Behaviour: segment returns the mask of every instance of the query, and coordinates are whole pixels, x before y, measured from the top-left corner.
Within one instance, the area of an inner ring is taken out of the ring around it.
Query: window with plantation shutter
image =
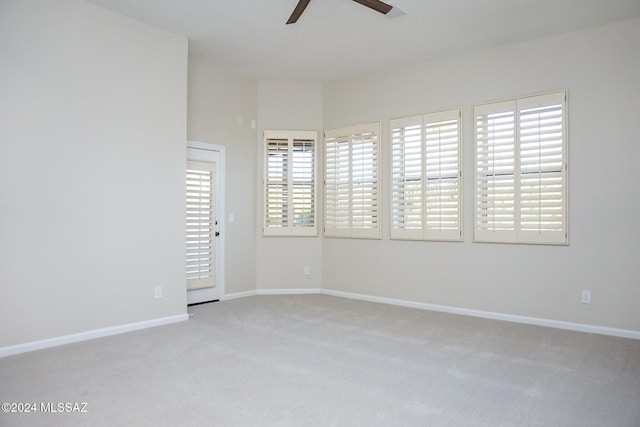
[[[264,132],[265,153],[264,206],[263,235],[268,236],[317,236],[316,215],[316,154],[317,132],[313,131],[290,131],[268,130]]]
[[[550,94],[523,98],[474,107],[476,160],[475,241],[522,243],[568,244],[567,219],[567,173],[568,165],[567,148],[566,91]]]
[[[214,262],[215,258],[215,187],[214,183],[215,173],[215,163],[187,161],[186,181],[187,211],[187,265],[186,269],[187,275],[187,289],[190,290],[211,287],[215,286]]]
[[[380,122],[338,129],[326,130],[325,136],[325,237],[380,238],[379,213],[379,144]]]
[[[461,113],[460,108],[434,113],[390,120],[392,151],[392,219],[391,238],[398,239],[433,240],[462,240],[462,218],[461,140]]]

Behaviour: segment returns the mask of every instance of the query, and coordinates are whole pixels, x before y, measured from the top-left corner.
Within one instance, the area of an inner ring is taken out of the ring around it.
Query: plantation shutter
[[[268,236],[312,236],[317,235],[316,218],[316,157],[315,150],[317,135],[316,131],[281,131],[269,130],[264,132],[265,138],[264,214],[263,227],[263,235]]]
[[[187,222],[186,226],[187,236],[187,264],[186,268],[187,276],[187,289],[190,290],[211,287],[215,286],[214,262],[215,258],[215,180],[215,163],[187,161],[186,184],[187,206]]]
[[[462,240],[461,172],[460,109],[439,112],[391,120],[392,160],[392,222],[391,237],[399,239],[440,240]]]
[[[363,125],[352,128],[352,190],[351,207],[352,211],[351,218],[351,237],[361,237],[366,238],[379,237],[379,225],[378,175],[378,146],[379,124],[370,125]]]
[[[276,228],[279,229],[287,229],[289,225],[289,216],[288,212],[289,200],[289,189],[288,185],[289,167],[289,142],[287,138],[266,138],[266,159],[265,200],[265,214],[264,223],[265,233],[269,230]]]
[[[315,187],[316,183],[315,174],[315,143],[316,133],[313,132],[312,138],[304,138],[300,135],[293,137],[292,146],[293,174],[292,172],[292,193],[293,227],[312,230],[314,236],[316,234],[315,221],[315,214],[316,210],[315,199]]]
[[[331,237],[380,238],[379,218],[379,162],[378,158],[379,146],[379,122],[352,127],[325,131],[325,235]]]
[[[325,236],[339,236],[348,237],[350,225],[350,198],[351,194],[350,159],[351,152],[350,143],[350,136],[347,128],[325,132]]]
[[[452,110],[424,115],[425,159],[425,189],[424,193],[425,219],[424,231],[426,239],[443,240],[462,240],[461,207],[461,174],[460,109]]]
[[[475,239],[485,241],[512,241],[516,240],[515,221],[515,152],[516,136],[515,113],[516,105],[515,100],[474,107],[475,123],[476,153],[476,196]]]
[[[565,244],[568,240],[567,227],[567,180],[566,91],[551,94],[530,97],[474,107],[476,130],[476,200],[475,237],[476,241],[527,243]]]
[[[390,120],[392,151],[392,221],[391,238],[412,239],[420,239],[424,238],[423,229],[423,138],[423,116],[415,116]]]
[[[519,149],[520,171],[519,193],[520,197],[519,215],[520,240],[524,242],[561,243],[566,242],[565,215],[566,210],[565,131],[565,92],[542,96],[526,98],[518,100],[519,129],[520,141]]]

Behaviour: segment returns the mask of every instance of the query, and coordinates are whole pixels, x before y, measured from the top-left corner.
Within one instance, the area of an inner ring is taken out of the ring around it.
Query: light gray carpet
[[[87,413],[54,413],[0,414],[0,426],[116,426],[522,426],[640,426],[640,341],[437,313],[318,295],[296,296],[259,296],[193,307],[191,321],[0,359],[0,402],[87,402]]]

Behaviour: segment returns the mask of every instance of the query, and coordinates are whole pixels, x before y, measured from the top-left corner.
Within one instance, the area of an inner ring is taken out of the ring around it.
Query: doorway
[[[224,294],[224,147],[190,140],[187,145],[186,188],[186,269],[187,301],[188,305],[219,300]]]

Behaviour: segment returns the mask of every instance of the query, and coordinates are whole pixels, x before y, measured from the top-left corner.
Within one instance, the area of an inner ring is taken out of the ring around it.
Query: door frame
[[[226,230],[225,183],[226,172],[225,167],[225,146],[197,141],[187,140],[187,150],[192,149],[217,152],[218,158],[216,165],[216,190],[217,194],[216,199],[216,215],[218,223],[217,229],[220,233],[216,240],[215,269],[215,282],[218,289],[218,299],[222,300],[225,295],[225,246]],[[187,304],[196,303],[189,301],[189,294],[187,290]],[[185,275],[185,291],[187,285]],[[186,161],[190,157],[186,154]]]

